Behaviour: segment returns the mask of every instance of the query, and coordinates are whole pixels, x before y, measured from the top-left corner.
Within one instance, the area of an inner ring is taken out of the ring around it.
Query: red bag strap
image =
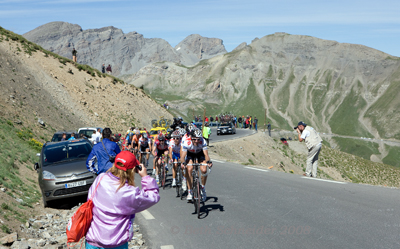
[[[91,200],[93,200],[95,194],[99,185],[101,180],[102,180],[105,175],[106,177],[106,174],[102,176],[99,181],[90,199]]]

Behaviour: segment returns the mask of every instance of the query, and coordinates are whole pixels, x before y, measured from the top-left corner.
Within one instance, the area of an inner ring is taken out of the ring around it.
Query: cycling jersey
[[[136,145],[138,145],[140,137],[142,136],[138,135],[134,135],[132,138],[132,142]]]
[[[167,150],[168,148],[168,143],[166,142],[165,141],[164,145],[161,145],[159,140],[156,140],[154,143],[154,145],[157,151],[158,150]]]
[[[177,144],[179,145],[176,145],[174,139],[171,139],[169,143],[169,147],[167,148],[172,148],[172,151],[175,153],[180,153],[181,145],[181,141]]]
[[[182,142],[182,151],[193,153],[199,153],[204,150],[207,150],[207,146],[206,141],[202,138],[200,138],[200,140],[197,145],[198,146],[195,146],[192,140],[186,139],[186,140]]]
[[[139,142],[141,150],[142,149],[150,148],[149,147],[149,140],[148,138],[140,137]]]

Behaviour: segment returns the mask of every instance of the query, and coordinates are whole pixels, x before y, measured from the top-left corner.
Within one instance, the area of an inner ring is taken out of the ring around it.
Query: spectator
[[[93,146],[91,153],[90,153],[86,162],[86,165],[89,171],[98,174],[105,172],[112,167],[113,163],[110,161],[111,157],[115,156],[120,153],[120,149],[118,145],[114,142],[110,141],[111,136],[112,132],[110,128],[105,128],[102,133],[103,139],[102,141]]]
[[[257,133],[258,131],[258,120],[256,116],[254,119],[254,127],[256,131]]]
[[[96,131],[93,131],[92,136],[91,134],[91,138],[89,138],[89,140],[94,146],[96,139]]]
[[[105,72],[105,64],[103,64],[101,68],[102,73],[104,74]]]
[[[72,57],[74,62],[77,62],[77,50],[76,52],[75,48],[73,48],[72,53]]]
[[[322,145],[322,140],[321,138],[315,129],[300,121],[297,127],[295,127],[295,128],[298,133],[299,142],[305,141],[308,151],[308,153],[306,163],[306,170],[303,176],[317,177],[318,158]]]
[[[209,145],[209,137],[211,134],[211,128],[210,130],[208,122],[205,122],[205,127],[203,129],[203,137],[206,141],[208,147]]]
[[[107,73],[110,74],[112,73],[111,65],[109,64],[106,69]]]
[[[219,122],[218,117],[218,116],[217,114],[215,120],[218,126],[218,120]]]
[[[62,136],[61,141],[65,141],[66,139],[66,133],[63,133]]]
[[[88,198],[91,198],[94,194],[93,203],[93,216],[91,224],[86,234],[86,248],[128,248],[128,242],[133,238],[133,222],[135,214],[149,208],[157,203],[160,199],[158,186],[153,178],[147,175],[147,169],[142,164],[140,172],[136,167],[139,163],[133,154],[127,151],[123,151],[116,156],[115,162],[110,169],[105,173],[96,178],[91,188],[89,189]],[[141,189],[135,186],[135,171],[141,176]],[[98,185],[97,191],[95,190]]]
[[[271,136],[271,126],[270,122],[268,122],[267,127],[270,138]]]
[[[67,140],[75,140],[76,138],[75,137],[75,133],[72,133],[70,138]]]
[[[239,126],[239,128],[242,128],[242,118],[243,117],[239,116],[238,120]]]
[[[253,119],[252,121],[252,117],[251,115],[249,119],[249,123],[250,131],[252,129],[252,125]]]

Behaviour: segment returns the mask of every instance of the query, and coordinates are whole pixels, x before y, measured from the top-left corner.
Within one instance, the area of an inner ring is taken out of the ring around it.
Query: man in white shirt
[[[321,148],[322,144],[322,140],[321,138],[315,129],[300,121],[297,127],[295,127],[295,128],[298,133],[299,142],[305,141],[308,151],[307,159],[306,164],[307,164],[306,169],[304,176],[318,177],[317,176],[318,158]]]

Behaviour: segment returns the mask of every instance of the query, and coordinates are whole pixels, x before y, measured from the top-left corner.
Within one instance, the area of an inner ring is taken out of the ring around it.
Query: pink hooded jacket
[[[98,181],[102,178],[97,190],[93,199],[93,219],[90,227],[86,235],[86,241],[90,244],[97,247],[116,247],[124,244],[132,239],[133,233],[133,222],[135,214],[149,208],[158,202],[160,199],[158,186],[155,180],[149,176],[143,177],[141,181],[142,186],[142,190],[136,187],[126,184],[116,192],[119,185],[119,179],[111,173],[103,173],[97,177],[89,190],[88,199],[92,196],[94,190],[97,185]]]

